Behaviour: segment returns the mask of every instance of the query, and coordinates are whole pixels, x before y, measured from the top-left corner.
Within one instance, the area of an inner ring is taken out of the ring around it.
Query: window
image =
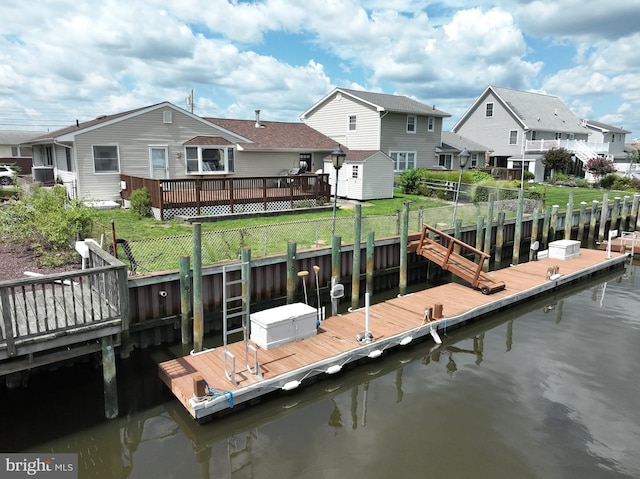
[[[406,132],[409,133],[416,133],[416,116],[412,115],[407,115],[407,119]]]
[[[11,155],[12,157],[16,157],[20,156],[19,153],[19,147],[17,146],[11,146]]]
[[[567,139],[572,140],[576,139],[575,138],[575,137],[574,133],[568,133],[567,135]]]
[[[562,138],[562,133],[558,132],[556,132],[555,135],[555,139],[557,140],[561,140]]]
[[[478,153],[471,153],[470,162],[469,168],[476,168],[478,165]]]
[[[518,143],[518,131],[516,130],[510,130],[509,135],[509,145],[517,145]]]
[[[46,146],[43,153],[44,159],[44,165],[47,166],[53,166],[53,148],[50,146]]]
[[[434,131],[434,126],[435,120],[434,122],[434,117],[428,117],[427,120],[427,131],[432,132]]]
[[[187,173],[198,174],[222,174],[234,172],[235,165],[234,162],[234,151],[232,147],[224,146],[188,146],[186,149],[186,159]]]
[[[170,110],[166,110],[164,111],[163,112],[163,123],[168,124],[172,123],[172,111]]]
[[[486,104],[485,115],[487,118],[492,117],[493,117],[493,103],[488,103]]]
[[[356,115],[350,115],[348,118],[348,130],[351,131],[355,131],[356,129]]]
[[[408,152],[392,151],[389,156],[394,160],[394,171],[399,172],[404,171],[410,169],[416,168],[416,152]]]
[[[119,173],[119,154],[117,145],[94,145],[93,149],[94,169],[95,173]]]
[[[309,153],[301,153],[299,156],[299,164],[300,172],[303,173],[310,170],[312,166],[312,155]]]
[[[439,157],[438,164],[443,167],[449,170],[452,168],[452,154],[440,154]]]
[[[353,180],[354,179],[358,179],[359,175],[359,165],[352,165],[352,171],[351,171]]]
[[[612,140],[611,141],[612,143],[615,142],[615,134],[612,134]]]
[[[72,170],[71,153],[71,149],[69,148],[65,148],[65,161],[63,162],[59,162],[58,167],[61,170],[71,172]]]

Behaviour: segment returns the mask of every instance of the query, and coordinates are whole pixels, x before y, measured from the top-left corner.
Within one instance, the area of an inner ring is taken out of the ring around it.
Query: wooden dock
[[[605,251],[581,249],[579,256],[564,260],[545,258],[489,273],[497,282],[503,282],[507,287],[488,296],[465,285],[453,282],[373,305],[369,309],[369,321],[372,340],[368,342],[356,339],[365,331],[366,310],[362,309],[329,318],[321,322],[316,335],[270,349],[258,349],[259,374],[253,374],[253,367],[245,367],[246,346],[243,341],[228,345],[228,351],[241,361],[233,382],[226,378],[223,347],[217,348],[164,362],[159,365],[159,376],[194,419],[202,422],[211,419],[218,413],[276,391],[297,389],[312,377],[339,373],[343,366],[358,361],[373,361],[388,349],[406,346],[425,337],[429,340],[439,340],[438,332],[481,318],[489,314],[612,268],[621,268],[627,258],[627,254],[615,253],[609,258]],[[425,312],[437,305],[443,316],[435,320]],[[209,386],[209,394],[202,394],[196,386],[202,378]]]

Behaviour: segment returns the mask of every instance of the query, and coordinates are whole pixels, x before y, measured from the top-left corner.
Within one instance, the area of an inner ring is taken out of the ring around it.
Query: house
[[[460,166],[459,155],[465,149],[470,155],[466,168],[472,169],[485,166],[488,162],[488,158],[489,148],[461,135],[448,131],[442,131],[442,142],[440,147],[436,148],[438,156],[438,165],[444,169],[449,170],[456,169]]]
[[[440,146],[443,119],[449,117],[448,113],[426,105],[405,96],[384,94],[341,88],[336,88],[301,115],[301,119],[309,126],[331,138],[351,151],[380,151],[394,160],[394,172],[399,173],[411,168],[428,168],[437,164],[436,148]]]
[[[626,139],[626,135],[631,133],[630,131],[593,120],[583,119],[582,122],[590,131],[590,136],[589,143],[599,145],[599,154],[614,162],[617,170],[620,174],[627,174],[632,166],[629,160],[629,154],[632,150],[625,146]]]
[[[256,121],[205,119],[167,102],[157,104],[111,115],[106,115],[37,137],[29,142],[33,149],[34,167],[48,170],[55,180],[64,184],[70,196],[99,200],[120,200],[120,174],[159,179],[278,175],[285,169],[298,168],[305,162],[309,168],[322,163],[320,159],[330,153],[336,146],[336,142],[301,123],[262,122],[257,114]]]
[[[0,130],[0,164],[6,164],[15,165],[19,168],[20,174],[31,174],[32,160],[32,147],[22,144],[32,139],[43,134],[43,132],[37,131],[9,130]]]
[[[540,160],[545,152],[552,148],[562,147],[572,152],[576,157],[575,174],[581,174],[583,163],[603,152],[604,144],[589,142],[589,136],[592,131],[578,118],[569,109],[558,97],[537,93],[527,92],[489,85],[473,103],[451,130],[490,148],[489,165],[493,166],[527,170],[533,172],[537,180],[543,180],[546,174],[545,169]]]
[[[351,150],[345,149],[346,156],[342,166],[338,171],[334,168],[331,157],[325,157],[324,162],[324,171],[328,173],[332,194],[336,192],[336,175],[338,180],[337,196],[362,201],[377,199],[393,198],[394,178],[394,161],[387,155],[381,151],[363,150]]]

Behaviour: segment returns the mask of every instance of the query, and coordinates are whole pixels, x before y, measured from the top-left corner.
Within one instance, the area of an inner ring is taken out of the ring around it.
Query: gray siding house
[[[494,166],[528,170],[534,172],[536,180],[542,180],[545,174],[544,167],[540,160],[544,152],[552,148],[562,147],[572,152],[577,160],[576,173],[580,174],[583,163],[603,152],[604,145],[590,142],[589,137],[590,131],[584,123],[570,111],[558,97],[536,93],[520,91],[496,86],[489,86],[474,102],[451,130],[490,148],[489,165]]]
[[[152,178],[183,178],[209,176],[275,176],[290,168],[299,168],[304,163],[308,169],[322,164],[321,159],[337,147],[334,141],[301,123],[262,122],[257,115],[256,120],[230,120],[201,118],[168,102],[149,106],[112,115],[106,115],[40,136],[28,142],[32,146],[34,167],[51,171],[50,177],[65,185],[69,196],[95,200],[120,200],[120,174]]]
[[[441,145],[442,122],[449,114],[404,96],[392,95],[340,88],[336,88],[301,115],[301,119],[308,125],[353,151],[358,150],[381,151],[394,160],[394,171],[398,173],[411,168],[425,168],[437,165],[438,161],[435,149]]]

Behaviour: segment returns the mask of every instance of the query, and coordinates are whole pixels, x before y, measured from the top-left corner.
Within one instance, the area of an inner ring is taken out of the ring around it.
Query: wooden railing
[[[313,199],[328,203],[331,194],[327,174],[304,174],[302,175],[255,177],[236,177],[210,178],[204,177],[176,179],[156,179],[125,175],[121,175],[122,188],[121,193],[123,199],[128,200],[133,191],[145,187],[149,193],[152,207],[160,209],[162,215],[163,209],[193,207],[200,215],[200,209],[205,206],[229,205],[232,212],[249,203],[263,203],[265,207],[268,202],[281,201],[293,202],[298,200]]]
[[[122,316],[128,316],[127,266],[112,258],[96,244],[88,245],[87,261],[89,268],[56,274],[37,276],[0,282],[0,360],[39,353],[97,339],[103,336],[122,333]]]

